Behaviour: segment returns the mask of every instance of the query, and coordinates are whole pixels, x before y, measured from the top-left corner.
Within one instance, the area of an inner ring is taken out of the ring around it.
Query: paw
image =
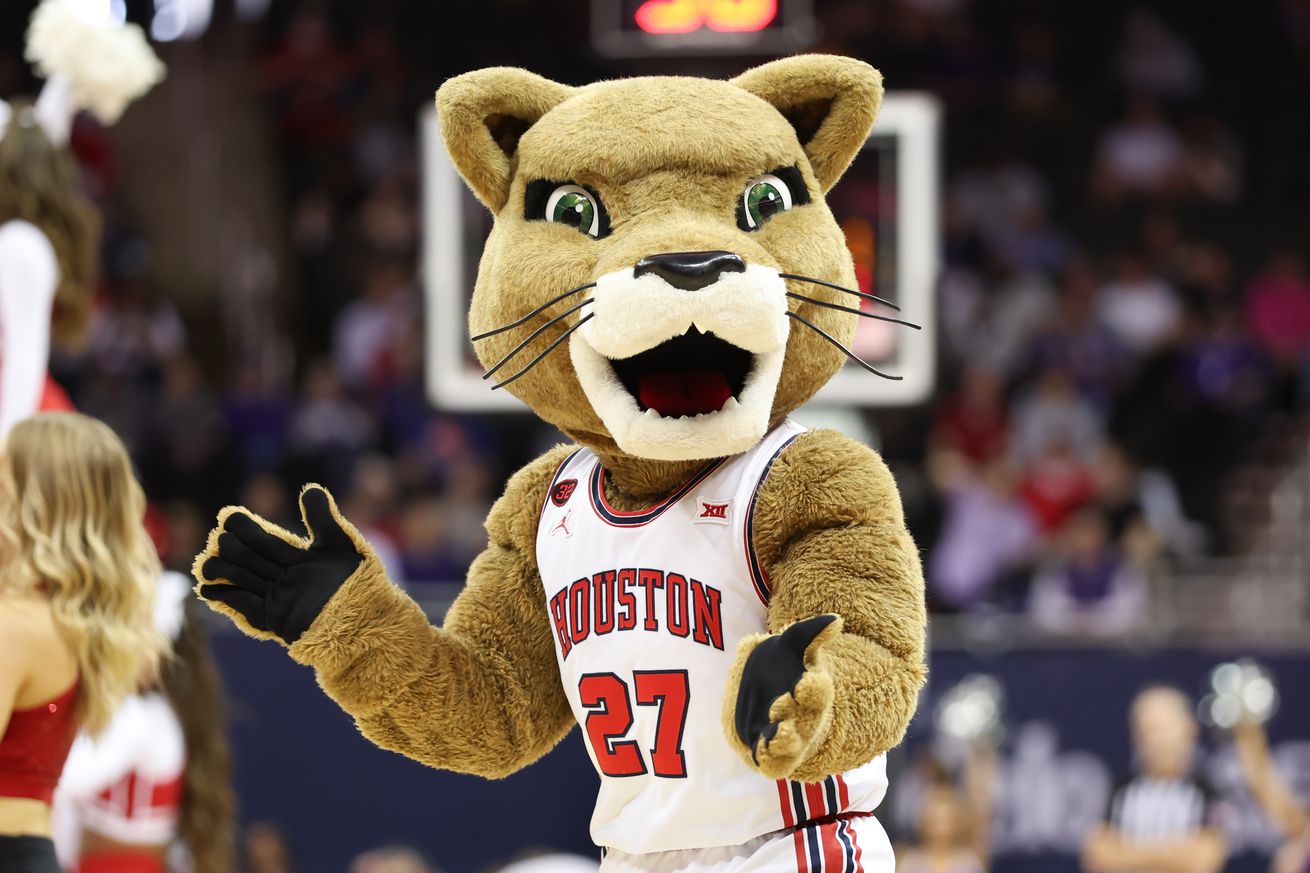
[[[340,515],[330,494],[319,486],[306,486],[299,499],[308,538],[301,538],[241,508],[227,508],[219,515],[219,525],[209,535],[206,548],[196,559],[192,569],[200,584],[196,593],[216,610],[230,617],[242,631],[259,638],[276,639],[290,646],[305,633],[335,593],[353,576],[363,562],[376,560],[353,526]]]
[[[729,681],[729,693],[725,701],[724,719],[730,742],[752,767],[771,779],[789,779],[818,749],[831,727],[834,696],[833,680],[818,664],[824,645],[841,633],[842,621],[837,615],[820,615],[794,623],[779,634],[744,639],[738,653],[740,672],[734,671],[736,682]]]

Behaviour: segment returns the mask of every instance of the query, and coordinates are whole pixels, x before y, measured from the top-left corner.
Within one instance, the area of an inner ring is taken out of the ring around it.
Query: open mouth
[[[685,333],[634,356],[610,362],[621,383],[636,400],[643,412],[652,409],[664,417],[694,416],[720,411],[730,399],[739,399],[753,364],[754,355],[715,336],[692,327]]]

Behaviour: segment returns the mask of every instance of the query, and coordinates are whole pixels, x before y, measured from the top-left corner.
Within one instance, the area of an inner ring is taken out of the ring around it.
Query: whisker
[[[804,318],[788,310],[787,316],[792,318],[812,329],[827,341],[841,350],[852,360],[868,371],[885,379],[896,381],[901,381],[904,377],[891,375],[883,372],[870,365],[832,336]]]
[[[786,291],[787,296],[799,300],[823,307],[851,313],[868,318],[892,323],[908,327],[917,330],[922,330],[921,326],[905,320],[869,312],[859,309],[828,302]]]
[[[585,315],[576,323],[565,331],[544,350],[521,370],[503,381],[493,386],[492,390],[504,387],[526,373],[568,337],[594,316],[594,312]]]
[[[556,315],[540,326],[524,339],[512,350],[490,369],[482,375],[483,380],[489,378],[509,361],[525,348],[538,336],[544,331],[570,314],[593,302],[593,298],[589,298]]]
[[[843,287],[830,282],[797,274],[779,273],[780,278],[812,283],[823,286],[885,305],[896,311],[900,311],[900,306],[884,298],[864,292]]]
[[[504,326],[472,337],[471,341],[478,341],[520,326],[542,311],[572,295],[596,286],[596,282],[592,281],[565,292],[548,301],[517,320]]]

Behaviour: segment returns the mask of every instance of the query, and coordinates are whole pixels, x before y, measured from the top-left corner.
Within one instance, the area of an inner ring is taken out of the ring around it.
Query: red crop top
[[[68,690],[53,700],[32,708],[13,710],[5,733],[0,739],[0,797],[28,798],[50,803],[77,730],[73,712],[79,684],[75,682]]]

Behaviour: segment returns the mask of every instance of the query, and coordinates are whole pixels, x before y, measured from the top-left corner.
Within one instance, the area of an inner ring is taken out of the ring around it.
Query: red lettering
[[[567,624],[567,612],[568,588],[559,590],[551,599],[550,606],[558,640],[560,645],[562,658],[567,658],[572,647]]]
[[[669,572],[666,577],[666,625],[669,632],[677,637],[686,637],[689,632],[688,604],[687,599],[688,591],[686,578],[680,574]]]
[[[612,673],[583,675],[579,684],[579,697],[581,705],[591,711],[585,719],[584,726],[596,757],[599,768],[605,775],[617,777],[637,776],[647,771],[636,741],[615,739],[627,734],[633,722],[627,684]]]
[[[609,634],[614,629],[615,597],[615,572],[611,570],[594,574],[592,578],[592,597],[594,613],[593,629],[596,635]]]
[[[672,671],[635,671],[635,697],[638,705],[654,705],[659,707],[657,719],[655,742],[651,752],[653,771],[656,776],[668,778],[682,778],[686,776],[685,758],[682,748],[690,690],[688,673],[684,670]]]
[[[617,617],[617,627],[619,631],[632,630],[636,625],[636,599],[634,594],[628,590],[629,585],[635,585],[637,573],[634,568],[618,569],[617,576],[618,588],[617,597],[618,603],[622,608]]]
[[[657,618],[655,614],[655,588],[664,588],[664,574],[662,570],[646,569],[639,569],[637,583],[645,589],[646,595],[646,610],[643,628],[647,631],[658,631],[659,627]]]
[[[694,626],[693,639],[699,643],[723,650],[723,636],[720,606],[721,600],[721,591],[692,578],[691,582],[693,622]]]
[[[584,577],[575,581],[569,588],[569,616],[571,623],[571,639],[575,645],[585,640],[589,634],[589,606],[590,580]]]

